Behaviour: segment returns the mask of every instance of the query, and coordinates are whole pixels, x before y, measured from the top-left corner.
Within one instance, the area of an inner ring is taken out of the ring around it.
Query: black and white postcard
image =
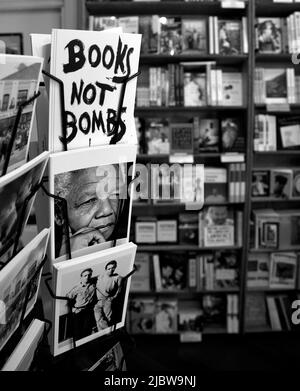
[[[54,300],[54,334],[51,345],[52,353],[56,355],[63,353],[73,348],[73,338],[75,338],[77,347],[81,345],[111,332],[124,326],[131,278],[125,278],[132,270],[137,246],[132,242],[73,260],[54,264],[55,292],[58,296],[68,297],[72,306],[70,311],[66,301],[60,300]]]
[[[16,117],[19,106],[31,98],[38,90],[43,63],[43,59],[39,57],[16,55],[0,55],[0,173],[2,170],[6,159],[9,159],[8,172],[26,163],[28,152],[36,100],[24,107],[17,129],[16,135],[10,156],[7,156],[9,151],[9,146]]]
[[[5,263],[12,257],[12,251],[16,239],[18,226],[21,224],[23,229],[27,221],[35,196],[31,197],[26,207],[25,214],[22,223],[21,221],[24,204],[27,197],[31,194],[33,189],[39,184],[43,175],[47,161],[49,156],[49,152],[44,152],[34,159],[6,175],[0,178],[0,203],[1,207],[0,214],[0,219],[1,223],[0,230],[0,262]]]
[[[50,214],[52,234],[51,239],[51,259],[57,261],[67,260],[68,250],[67,245],[69,239],[71,250],[72,258],[111,247],[114,243],[121,244],[128,241],[130,225],[133,187],[129,184],[134,176],[136,153],[136,145],[126,145],[112,145],[108,148],[105,146],[53,154],[50,158],[50,192],[66,200],[67,204],[68,218],[67,222],[62,202],[50,200],[51,205]],[[68,229],[65,228],[68,221]]]
[[[27,290],[30,289],[26,308],[25,317],[32,310],[36,302],[40,280],[42,270],[38,271],[44,258],[50,230],[45,229],[11,260],[11,262],[0,271],[0,299],[3,308],[0,311],[0,350],[7,342],[19,325],[27,294]],[[31,284],[29,289],[29,283]]]

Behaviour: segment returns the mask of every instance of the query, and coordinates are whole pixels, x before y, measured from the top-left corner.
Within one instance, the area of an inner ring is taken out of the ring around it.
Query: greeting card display
[[[68,150],[117,143],[137,143],[134,116],[134,108],[137,78],[126,80],[138,72],[141,38],[140,34],[119,33],[108,31],[89,31],[52,29],[51,59],[50,73],[63,82],[64,88],[65,119],[66,123],[67,137],[66,142]],[[61,139],[62,133],[59,85],[56,81],[51,80],[50,87],[50,119],[49,124],[50,134],[49,145],[51,151],[57,152],[63,150],[63,145]],[[126,86],[124,99],[121,103],[122,91],[125,82]],[[118,118],[118,109],[120,109],[120,118]]]

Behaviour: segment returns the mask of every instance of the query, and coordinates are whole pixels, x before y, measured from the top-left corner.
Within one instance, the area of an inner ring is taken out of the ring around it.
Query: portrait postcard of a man
[[[134,177],[136,154],[136,145],[112,145],[109,149],[105,147],[96,147],[92,149],[84,149],[54,154],[50,157],[50,192],[66,201],[67,208],[59,201],[50,199],[51,243],[51,258],[55,263],[68,259],[68,247],[69,243],[72,258],[85,255],[117,245],[128,242],[130,225],[132,201],[132,189],[131,182]],[[67,217],[65,211],[67,209]]]

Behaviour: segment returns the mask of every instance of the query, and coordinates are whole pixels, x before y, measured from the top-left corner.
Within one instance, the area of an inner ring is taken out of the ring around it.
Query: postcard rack
[[[121,89],[120,94],[117,111],[116,120],[115,126],[111,132],[110,136],[113,136],[110,141],[110,145],[115,144],[122,139],[125,131],[122,130],[119,132],[121,120],[122,108],[124,100],[126,89],[127,83],[137,77],[142,72],[138,70],[138,72],[132,75],[121,78]],[[61,119],[62,135],[60,138],[60,140],[63,145],[63,151],[69,151],[67,146],[68,142],[67,131],[67,126],[65,104],[65,94],[64,85],[63,81],[50,73],[42,69],[42,73],[58,84],[59,88],[60,105]]]
[[[1,176],[4,176],[7,172],[13,148],[16,138],[22,113],[23,113],[24,108],[32,103],[39,97],[40,93],[41,92],[36,92],[32,97],[25,101],[21,103],[20,104],[15,118],[13,127],[11,135],[8,146],[7,152],[5,156],[4,163],[2,171]]]

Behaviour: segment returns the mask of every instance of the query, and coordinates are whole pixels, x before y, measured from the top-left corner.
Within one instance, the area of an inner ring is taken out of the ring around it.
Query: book
[[[45,322],[37,319],[34,319],[30,324],[28,328],[20,341],[12,353],[7,360],[1,371],[29,371],[37,348],[39,343],[42,338],[45,327]]]
[[[52,232],[50,244],[51,254],[51,259],[58,262],[66,259],[68,255],[67,246],[69,236],[72,258],[105,248],[111,247],[116,239],[117,245],[128,241],[131,215],[132,197],[133,188],[127,188],[134,176],[136,155],[136,145],[120,145],[103,146],[52,154],[50,158],[49,183],[50,192],[66,200],[68,207],[68,231],[66,231],[67,223],[62,202],[54,202],[51,198],[50,203],[50,220]]]
[[[292,197],[300,197],[300,170],[294,170],[293,173],[293,184],[292,193]]]
[[[291,198],[292,196],[292,189],[293,171],[290,169],[272,169],[270,175],[270,195],[276,198],[287,199]]]
[[[267,288],[269,287],[270,269],[270,259],[268,253],[249,253],[248,259],[247,272],[247,285],[249,288],[254,287],[262,287]]]
[[[176,253],[170,254],[162,252],[158,255],[154,255],[153,258],[155,285],[156,291],[181,291],[187,289],[188,283],[188,265],[187,260],[185,254],[181,253]]]
[[[42,178],[49,156],[49,152],[45,152],[40,155],[29,162],[5,175],[0,178],[0,199],[1,209],[0,216],[1,220],[0,239],[0,261],[4,264],[10,260],[13,254],[13,249],[17,235],[17,228],[21,225],[21,235],[25,227],[34,201],[36,193],[29,199],[27,205],[23,206],[25,201],[29,197],[40,182]],[[22,213],[25,206],[24,214],[22,217]]]
[[[198,245],[198,215],[195,213],[180,213],[178,219],[179,219],[178,224],[178,230],[179,244],[186,245]]]
[[[207,167],[204,171],[204,176],[205,176],[204,180],[205,184],[204,189],[204,200],[206,204],[220,203],[224,203],[228,200],[227,177],[227,172],[226,168],[217,168]]]
[[[219,120],[214,118],[210,119],[202,119],[194,118],[194,153],[197,154],[203,151],[206,152],[218,152],[219,148]]]
[[[93,31],[52,29],[51,64],[50,70],[52,75],[62,80],[64,84],[65,104],[66,112],[64,118],[67,124],[67,137],[66,141],[68,150],[110,144],[119,142],[136,144],[136,134],[134,118],[134,108],[137,77],[127,82],[124,98],[121,109],[121,115],[118,130],[116,127],[118,106],[120,102],[121,87],[127,78],[137,73],[138,68],[141,38],[139,34],[119,33],[108,31]],[[63,150],[60,106],[59,85],[51,79],[49,103],[50,107],[49,126],[49,147],[52,152],[58,152]]]
[[[177,301],[173,300],[168,300],[158,299],[155,304],[155,329],[156,333],[168,334],[177,332],[178,326],[177,327],[178,306]]]
[[[286,69],[282,68],[264,68],[264,92],[265,100],[266,104],[277,104],[288,103],[287,79]]]
[[[257,17],[256,34],[256,45],[260,53],[282,53],[282,29],[281,18],[263,17],[265,18]]]
[[[135,300],[131,300],[129,303],[130,330],[130,332],[134,334],[147,333],[155,333],[155,303],[154,299],[150,298],[136,298]]]
[[[204,295],[202,300],[204,323],[204,332],[215,331],[226,328],[226,313],[227,315],[226,307],[227,309],[226,295],[217,294],[213,295]]]
[[[186,154],[193,155],[193,146],[194,132],[193,125],[189,123],[171,123],[169,128],[170,130],[170,154]]]
[[[170,137],[169,126],[163,120],[153,119],[146,120],[146,153],[150,155],[157,154],[170,154]]]
[[[18,124],[10,155],[8,157],[10,143],[12,138],[12,133],[14,128],[18,110],[23,103],[34,97],[38,90],[41,76],[41,70],[43,66],[43,58],[34,56],[12,55],[0,54],[0,171],[2,172],[6,159],[8,159],[8,172],[21,166],[26,163],[28,155],[36,103],[36,99],[24,107]]]
[[[233,214],[233,210],[228,209],[228,207],[224,206],[211,206],[203,209],[203,220],[199,217],[199,245],[201,246],[202,241],[201,234],[203,235],[203,245],[206,247],[234,246],[235,242],[235,231]]]
[[[236,55],[242,53],[242,25],[241,20],[218,20],[218,37],[216,38],[218,41],[218,50],[217,54],[226,55]]]
[[[165,243],[176,243],[177,241],[177,220],[165,219],[163,220],[158,220],[157,223],[157,242],[160,243],[160,242]]]
[[[150,255],[149,253],[145,253],[137,252],[135,260],[136,272],[133,274],[131,284],[131,291],[135,292],[142,291],[150,291]]]
[[[173,202],[181,202],[182,198],[182,167],[178,164],[174,164],[170,166],[162,164],[163,165],[152,165],[151,170],[151,195],[154,203]]]
[[[270,288],[282,288],[284,289],[289,288],[294,289],[296,284],[297,258],[296,253],[271,253],[270,266],[270,275],[269,284]]]
[[[182,45],[181,22],[181,18],[177,17],[164,17],[160,19],[160,32],[159,36],[160,38],[159,45],[160,53],[163,53],[172,55],[180,53],[182,50]]]
[[[135,223],[135,239],[136,243],[156,243],[157,241],[157,222],[155,216],[153,219],[152,217],[148,218],[138,217]]]
[[[247,331],[256,331],[254,330],[263,331],[271,331],[267,321],[267,310],[265,300],[265,293],[259,292],[260,293],[248,292],[246,296],[245,313],[245,323]]]
[[[242,74],[238,72],[222,72],[222,89],[223,93],[222,100],[222,105],[227,106],[241,106],[243,103],[243,89]]]
[[[214,255],[213,261],[214,265],[214,282],[213,289],[226,289],[237,288],[239,285],[239,264],[237,254],[233,252],[225,252],[217,251]]]
[[[180,301],[178,307],[178,330],[180,334],[180,342],[201,342],[201,334],[203,327],[203,310],[200,303],[195,301],[184,301],[184,305]]]
[[[289,150],[295,150],[300,149],[300,138],[299,133],[300,135],[299,117],[293,116],[295,117],[283,118],[278,118],[279,138],[280,142],[279,147],[280,149]]]
[[[270,194],[270,172],[266,170],[258,170],[252,172],[251,194],[254,197],[268,197]]]
[[[3,305],[0,311],[0,348],[1,350],[19,326],[23,310],[26,304],[25,317],[30,313],[36,303],[42,270],[38,270],[44,258],[49,236],[49,229],[44,229],[25,247],[1,270],[0,277],[0,301]],[[28,288],[28,299],[27,304],[25,301]]]
[[[226,118],[221,120],[222,148],[222,152],[245,152],[245,135],[243,132],[242,126],[237,118]]]
[[[198,53],[207,54],[207,18],[188,19],[184,18],[182,20],[182,39],[183,37],[182,46],[182,53]]]
[[[206,90],[207,88],[206,84],[207,82],[206,77],[206,73],[202,72],[184,72],[184,106],[205,106],[207,103],[207,94]]]
[[[131,279],[126,277],[132,270],[137,246],[132,243],[122,245],[95,253],[70,261],[55,263],[53,267],[53,284],[56,295],[70,298],[72,302],[72,314],[66,301],[53,300],[53,313],[52,317],[54,325],[51,331],[50,348],[54,357],[73,348],[72,334],[76,341],[76,345],[79,346],[109,333],[124,326]]]

